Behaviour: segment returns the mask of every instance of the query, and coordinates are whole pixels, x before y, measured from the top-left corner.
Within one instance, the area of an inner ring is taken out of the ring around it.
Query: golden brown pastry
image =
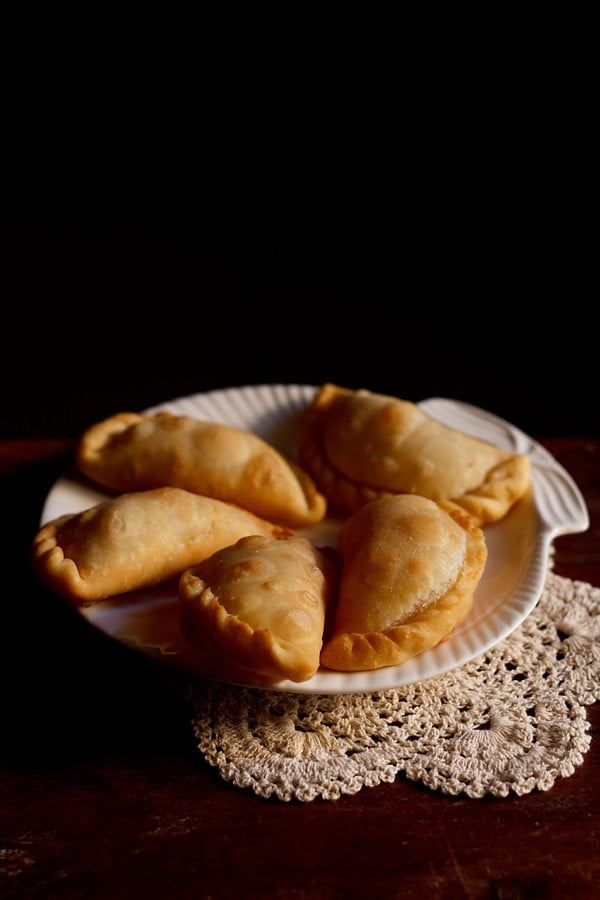
[[[315,481],[317,487],[331,503],[346,511],[355,511],[364,503],[386,494],[411,493],[437,500],[452,500],[468,512],[481,525],[501,519],[524,494],[530,482],[530,462],[527,456],[509,452],[444,425],[426,415],[412,402],[364,390],[353,390],[326,383],[318,391],[299,427],[298,446],[300,462]]]
[[[164,412],[141,414],[124,412],[112,416],[90,427],[81,437],[76,448],[75,461],[81,472],[100,485],[121,492],[144,490],[162,486],[172,486],[233,503],[271,521],[293,527],[315,524],[325,516],[326,500],[317,490],[311,478],[293,461],[289,460],[252,432],[218,423],[200,421],[191,417]]]
[[[311,678],[318,669],[327,609],[337,585],[338,567],[333,557],[304,538],[293,536],[274,538],[257,535],[243,538],[233,545],[217,552],[209,559],[183,573],[179,581],[182,632],[190,643],[200,649],[215,646],[236,665],[278,681],[284,679],[300,682]]]
[[[340,548],[343,564],[333,632],[321,652],[321,664],[328,668],[346,671],[370,670],[402,663],[445,639],[471,610],[474,592],[482,576],[487,556],[487,550],[483,532],[464,511],[452,504],[440,504],[418,495],[402,494],[379,498],[364,505],[344,522],[340,531]]]
[[[161,488],[120,495],[77,514],[61,516],[40,528],[32,544],[32,564],[39,581],[49,589],[79,604],[90,603],[109,596],[150,586],[179,576],[183,570],[203,560],[219,549],[249,534],[271,535],[285,533],[283,529],[233,505],[176,488]]]

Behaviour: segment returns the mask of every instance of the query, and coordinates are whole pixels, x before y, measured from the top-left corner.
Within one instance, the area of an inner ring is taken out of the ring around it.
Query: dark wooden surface
[[[7,898],[320,898],[525,898],[600,898],[600,709],[588,708],[593,742],[573,776],[559,779],[549,792],[475,800],[436,793],[402,778],[336,801],[290,802],[263,800],[222,780],[197,751],[178,675],[118,645],[91,630],[57,598],[33,585],[27,566],[27,554],[47,492],[70,458],[72,440],[0,440],[0,499],[3,517],[2,664],[2,764],[0,802],[0,894]],[[588,505],[592,525],[587,532],[556,539],[556,573],[600,586],[600,439],[571,437],[541,440],[579,484]]]

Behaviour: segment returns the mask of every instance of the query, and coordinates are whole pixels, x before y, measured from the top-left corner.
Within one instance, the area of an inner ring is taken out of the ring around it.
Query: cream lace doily
[[[489,794],[500,797],[550,789],[558,777],[569,777],[582,762],[591,741],[585,707],[597,701],[600,694],[600,588],[549,573],[541,599],[526,620],[505,640],[460,668],[420,683],[367,694],[308,695],[244,688],[202,680],[191,683],[192,720],[199,749],[208,763],[216,767],[225,780],[264,797],[303,801],[337,798],[383,782],[392,782],[399,773],[432,789],[477,798]]]

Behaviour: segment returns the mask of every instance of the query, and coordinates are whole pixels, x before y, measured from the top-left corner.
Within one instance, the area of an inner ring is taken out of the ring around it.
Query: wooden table
[[[477,800],[443,795],[401,778],[335,801],[291,802],[264,799],[226,783],[203,759],[196,747],[178,675],[89,629],[63,602],[33,585],[26,557],[46,493],[67,464],[73,443],[68,440],[0,441],[0,498],[3,521],[2,662],[2,759],[0,890],[3,897],[126,898],[363,898],[587,898],[600,897],[600,708],[588,707],[592,745],[572,777],[558,779],[551,791]],[[556,539],[556,573],[600,586],[600,437],[540,440],[577,481],[588,505],[592,525],[587,532]]]

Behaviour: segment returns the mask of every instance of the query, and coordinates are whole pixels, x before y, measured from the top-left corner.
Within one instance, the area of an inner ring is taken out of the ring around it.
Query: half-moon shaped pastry
[[[182,632],[190,643],[200,649],[215,647],[234,664],[277,681],[284,679],[300,682],[311,678],[318,668],[328,605],[337,586],[338,565],[336,560],[304,538],[294,536],[274,538],[257,535],[243,538],[233,545],[216,552],[212,557],[183,573],[179,581]]]
[[[405,494],[383,497],[367,503],[345,521],[340,530],[340,549],[343,565],[333,631],[321,654],[321,664],[328,668],[346,671],[370,670],[402,663],[445,639],[471,610],[474,592],[482,576],[487,556],[487,549],[483,532],[463,510],[451,504],[440,504],[422,496]]]
[[[292,527],[314,524],[324,517],[327,503],[306,472],[252,432],[219,423],[207,422],[165,411],[152,414],[118,413],[90,427],[81,436],[75,449],[75,462],[81,472],[100,485],[121,492],[138,491],[164,486],[172,486],[233,503],[271,521]]]
[[[32,565],[39,581],[47,588],[81,605],[86,604],[114,595],[153,585],[179,576],[183,570],[248,534],[272,535],[286,532],[281,528],[233,505],[176,488],[161,488],[120,495],[77,514],[61,516],[41,527],[34,539],[32,547]]]
[[[425,414],[412,402],[364,390],[353,390],[326,383],[318,391],[299,427],[298,442],[299,460],[329,501],[343,510],[353,512],[366,502],[386,494],[411,493],[437,500],[451,500],[467,511],[481,525],[500,520],[526,492],[530,481],[530,461],[527,456],[509,452],[440,423]]]

